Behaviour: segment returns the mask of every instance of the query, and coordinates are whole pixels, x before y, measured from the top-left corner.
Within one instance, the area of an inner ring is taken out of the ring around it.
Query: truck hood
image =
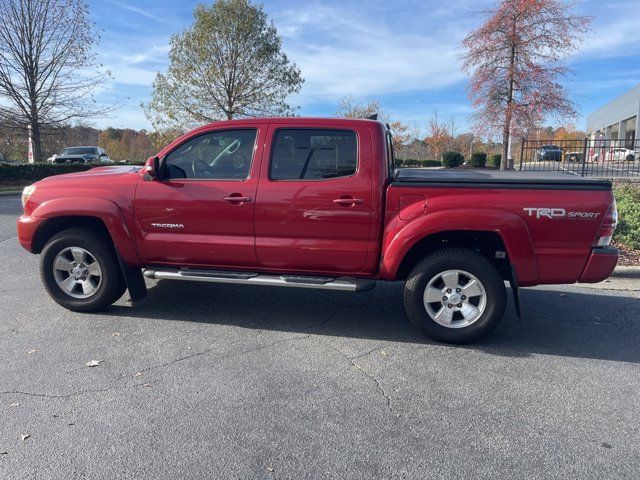
[[[91,169],[87,171],[51,176],[39,181],[34,184],[35,188],[25,207],[25,214],[29,215],[40,205],[52,200],[67,198],[73,199],[80,205],[88,199],[92,200],[99,199],[107,200],[116,204],[121,208],[126,209],[131,207],[134,199],[137,182],[141,177],[142,167],[122,166],[106,166]]]
[[[36,191],[42,192],[48,197],[77,197],[110,198],[118,192],[123,192],[132,190],[140,177],[143,167],[133,166],[105,166],[90,169],[86,171],[57,175],[48,177],[35,183]]]

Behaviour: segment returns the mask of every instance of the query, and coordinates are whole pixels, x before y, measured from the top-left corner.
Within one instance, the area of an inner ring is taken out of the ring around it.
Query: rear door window
[[[348,130],[307,129],[280,129],[275,133],[270,165],[270,180],[324,180],[352,176],[357,172],[357,136],[355,132]]]

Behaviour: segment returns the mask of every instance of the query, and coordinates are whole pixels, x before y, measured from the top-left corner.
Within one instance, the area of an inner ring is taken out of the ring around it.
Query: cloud
[[[637,20],[635,19],[625,19],[613,21],[596,25],[593,32],[587,36],[577,56],[580,57],[586,56],[609,57],[627,57],[636,55],[640,53],[640,27]]]
[[[385,110],[395,118],[425,123],[436,108],[443,118],[455,117],[459,124],[464,123],[471,109],[465,93],[466,79],[460,69],[458,45],[466,33],[480,25],[484,17],[472,14],[494,4],[492,0],[450,0],[444,2],[369,0],[337,0],[315,1],[271,0],[264,3],[266,13],[275,23],[288,56],[298,64],[306,81],[300,93],[289,100],[294,105],[300,105],[302,114],[329,115],[335,111],[339,98],[351,95],[360,100],[379,98]],[[105,29],[100,61],[113,72],[115,80],[109,84],[109,95],[132,99],[118,116],[118,122],[131,121],[134,126],[149,126],[137,103],[147,100],[157,71],[163,71],[168,67],[169,34],[181,31],[192,19],[191,12],[196,0],[185,0],[179,4],[161,0],[135,3],[129,0],[111,0],[106,5],[99,3],[94,7]],[[620,0],[606,5],[590,0],[579,6],[581,13],[596,15],[592,31],[569,62],[579,74],[565,80],[568,89],[578,94],[583,105],[613,96],[639,78],[637,69],[640,52],[640,29],[636,20],[627,13],[637,11],[637,0]],[[168,24],[163,29],[142,27],[145,22],[140,16]]]
[[[165,19],[161,18],[147,10],[131,5],[113,1],[108,3],[110,3],[128,11],[138,14],[150,19],[163,23],[167,23]]]
[[[112,42],[110,42],[101,49],[100,58],[103,64],[112,74],[114,83],[137,86],[145,86],[150,87],[154,79],[157,72],[166,69],[168,62],[169,45],[167,44],[145,46],[140,44],[140,49],[134,50],[120,50]],[[143,40],[136,43],[142,44]]]
[[[348,95],[358,97],[377,96],[415,90],[437,89],[455,84],[464,78],[457,60],[460,37],[456,29],[444,29],[431,25],[425,25],[421,32],[413,33],[392,22],[395,17],[381,15],[345,5],[332,7],[325,5],[315,5],[295,15],[289,11],[275,17],[275,22],[284,39],[286,52],[301,68],[305,81],[301,94],[296,98],[302,105],[323,99],[333,101]]]
[[[150,123],[147,119],[143,111],[139,106],[139,102],[135,99],[129,99],[120,108],[111,114],[102,118],[96,119],[95,123],[98,128],[112,127],[116,128],[149,129]]]
[[[120,56],[121,60],[126,63],[135,65],[140,64],[153,62],[154,63],[158,63],[167,64],[167,55],[170,50],[170,45],[166,44],[167,45],[153,46],[145,50],[128,55],[124,55]]]

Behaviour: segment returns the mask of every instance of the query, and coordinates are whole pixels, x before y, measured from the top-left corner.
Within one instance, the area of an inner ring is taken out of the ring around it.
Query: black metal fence
[[[640,139],[633,140],[623,139],[617,140],[584,138],[586,139],[552,140],[530,140],[526,139],[522,141],[519,162],[516,160],[516,169],[523,171],[547,171],[587,177],[615,178],[620,177],[640,178]]]

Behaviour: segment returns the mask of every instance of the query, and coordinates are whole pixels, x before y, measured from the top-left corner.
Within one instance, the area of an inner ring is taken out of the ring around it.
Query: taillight
[[[616,227],[618,222],[618,213],[615,199],[614,198],[609,207],[600,227],[598,234],[596,237],[594,245],[597,246],[606,246],[610,245]]]

